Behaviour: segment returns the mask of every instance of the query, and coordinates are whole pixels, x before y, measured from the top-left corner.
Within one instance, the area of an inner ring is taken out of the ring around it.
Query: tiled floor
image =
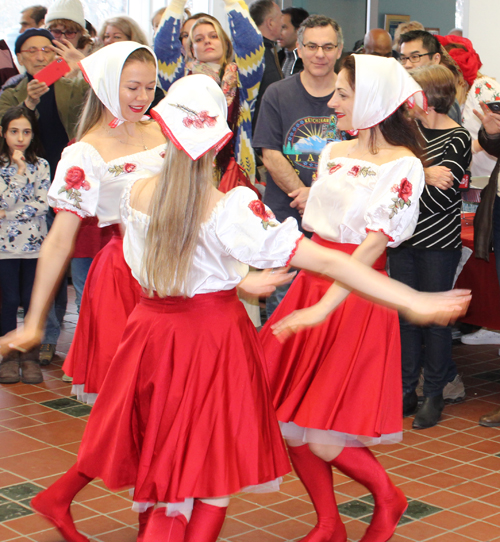
[[[454,355],[465,381],[468,397],[465,403],[446,407],[443,421],[435,428],[418,432],[411,430],[411,419],[405,419],[404,443],[373,449],[394,480],[409,498],[409,508],[391,541],[479,542],[500,541],[500,430],[477,426],[478,416],[496,407],[500,402],[500,364],[497,346],[461,346],[454,348]],[[72,303],[58,347],[58,359],[44,370],[44,383],[36,386],[21,384],[0,386],[0,542],[11,541],[57,542],[62,540],[44,519],[33,514],[29,508],[30,498],[53,481],[73,464],[90,408],[71,399],[71,386],[61,381],[61,360],[69,346],[77,317]],[[270,542],[301,540],[315,522],[315,515],[304,488],[295,475],[288,475],[279,493],[235,496],[232,500],[220,540],[235,542]],[[137,515],[131,511],[128,492],[111,493],[98,480],[82,491],[72,509],[79,530],[91,539],[106,542],[133,542],[137,536]],[[350,541],[359,540],[367,526],[373,507],[365,488],[336,472],[335,477],[337,497]]]

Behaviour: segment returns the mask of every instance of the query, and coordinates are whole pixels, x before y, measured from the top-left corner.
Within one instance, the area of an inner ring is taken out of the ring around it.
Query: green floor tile
[[[68,398],[62,398],[58,399],[47,401],[40,403],[40,404],[52,409],[57,410],[61,410],[66,409],[70,407],[76,407],[81,405],[81,403],[75,400]]]
[[[470,375],[476,378],[493,382],[500,382],[500,371],[491,371],[487,372]]]
[[[408,508],[405,513],[405,516],[408,516],[413,519],[419,519],[436,513],[442,511],[442,509],[417,500],[413,500],[409,502]]]
[[[398,526],[400,526],[414,521],[415,520],[407,516],[403,515],[400,520],[398,524]],[[372,516],[371,515],[360,518],[358,519],[363,522],[368,524],[371,522]]]
[[[0,505],[0,522],[2,522],[29,515],[33,514],[33,511],[17,503],[12,502],[8,502],[8,503]]]
[[[24,483],[16,485],[0,488],[0,495],[4,496],[11,500],[17,501],[21,501],[24,499],[31,499],[40,492],[43,488],[39,486],[35,485],[31,483]]]
[[[354,518],[360,518],[367,515],[371,515],[373,511],[373,506],[365,502],[358,500],[354,500],[339,505],[338,508],[340,513],[349,517]]]
[[[78,406],[73,406],[68,408],[62,409],[61,412],[65,413],[74,417],[80,417],[89,415],[92,409],[92,407],[88,405],[80,404],[76,405]]]

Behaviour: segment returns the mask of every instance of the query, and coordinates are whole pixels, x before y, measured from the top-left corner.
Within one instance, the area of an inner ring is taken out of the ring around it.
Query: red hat
[[[467,50],[460,48],[450,49],[449,54],[458,65],[463,74],[465,80],[471,87],[477,76],[477,74],[482,65],[482,63],[479,56],[474,49],[470,40],[464,37],[452,35],[444,36],[439,36],[438,34],[437,38],[443,47],[455,43],[463,45]]]

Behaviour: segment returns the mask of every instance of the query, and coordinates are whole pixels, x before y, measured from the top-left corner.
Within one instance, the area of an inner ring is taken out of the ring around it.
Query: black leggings
[[[36,271],[37,259],[0,259],[0,281],[1,299],[0,326],[1,334],[3,335],[17,328],[17,311],[19,306],[22,305],[26,314],[29,308],[30,299]]]

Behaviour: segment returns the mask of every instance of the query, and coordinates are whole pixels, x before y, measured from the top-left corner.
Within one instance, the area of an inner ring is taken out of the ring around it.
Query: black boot
[[[418,404],[418,398],[417,394],[415,390],[403,394],[403,417],[407,417],[414,414],[417,410]]]
[[[423,402],[416,415],[412,425],[413,429],[423,429],[432,427],[436,425],[440,419],[444,406],[444,400],[442,395],[432,397],[425,397]]]

